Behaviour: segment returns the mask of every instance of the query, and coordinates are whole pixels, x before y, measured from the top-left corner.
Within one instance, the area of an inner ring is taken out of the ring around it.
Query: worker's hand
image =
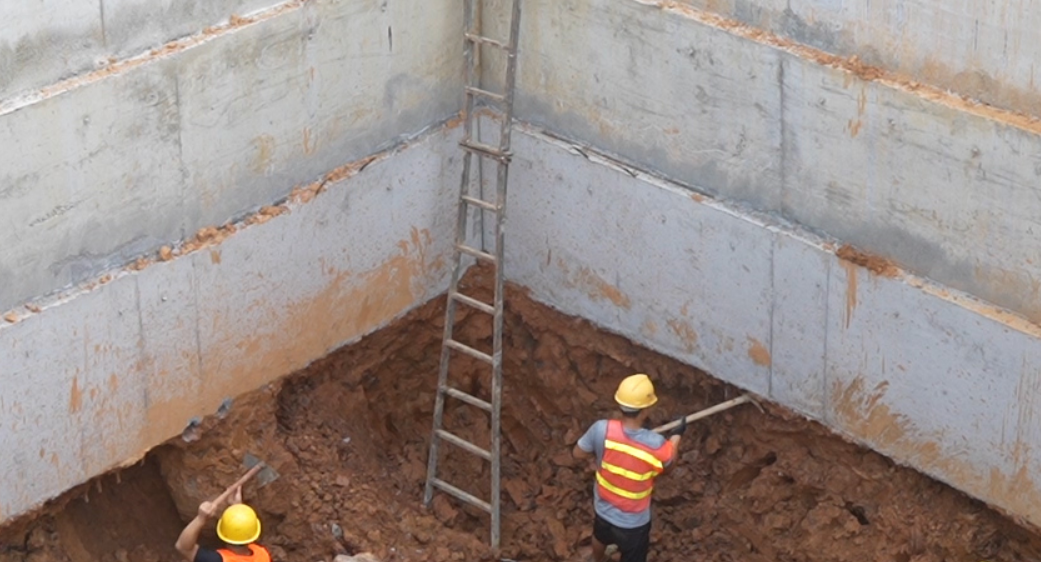
[[[206,501],[201,503],[198,509],[198,516],[203,519],[207,520],[215,518],[218,512],[219,506],[212,502]]]
[[[235,489],[235,490],[231,497],[230,502],[229,500],[229,505],[241,504],[243,500],[242,497],[242,487],[240,486]]]
[[[673,429],[668,432],[668,437],[677,436],[681,436],[685,431],[687,427],[687,423],[686,416],[682,416],[677,420],[678,425]]]

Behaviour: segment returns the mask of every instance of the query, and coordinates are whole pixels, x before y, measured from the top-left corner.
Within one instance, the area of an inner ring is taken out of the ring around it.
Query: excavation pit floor
[[[263,539],[281,562],[331,560],[336,554],[372,551],[386,561],[492,561],[487,549],[488,516],[439,494],[428,511],[421,505],[443,320],[444,298],[438,298],[393,324],[283,380],[236,399],[226,417],[205,419],[195,441],[176,439],[152,451],[141,463],[79,487],[49,506],[0,530],[0,562],[175,561],[172,543],[201,500],[216,495],[240,474],[243,455],[251,452],[274,466],[281,477],[265,487],[249,486],[244,494],[265,521]],[[820,426],[774,407],[742,406],[691,426],[685,438],[680,464],[656,486],[651,559],[661,561],[1012,561],[1041,559],[1038,537],[957,491],[833,435]],[[592,515],[590,466],[572,461],[570,448],[588,425],[613,411],[611,395],[619,379],[637,370],[656,380],[661,400],[654,423],[735,397],[736,391],[690,367],[553,311],[512,288],[508,294],[503,423],[503,558],[521,561],[578,561],[589,542]],[[488,463],[445,445],[442,477],[484,498],[489,494]],[[445,415],[447,428],[482,445],[487,443],[487,417],[468,406],[450,403]],[[475,394],[488,396],[487,366],[463,359],[453,362],[453,384]],[[459,339],[488,349],[492,329],[486,315],[460,310]],[[488,280],[481,271],[467,277],[479,297]]]

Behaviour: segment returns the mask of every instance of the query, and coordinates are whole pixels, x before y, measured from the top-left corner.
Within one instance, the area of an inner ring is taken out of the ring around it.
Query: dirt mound
[[[421,507],[442,327],[443,299],[438,298],[392,326],[335,353],[283,381],[236,400],[226,420],[206,420],[195,443],[176,440],[152,453],[152,483],[160,472],[168,488],[138,485],[137,496],[162,496],[148,512],[125,508],[126,532],[114,532],[122,523],[109,517],[96,521],[109,529],[92,537],[89,553],[94,560],[172,559],[169,535],[175,509],[183,520],[192,517],[198,503],[235,479],[247,451],[268,460],[282,475],[274,484],[245,492],[265,521],[264,541],[281,561],[331,560],[335,555],[372,552],[385,561],[487,561],[487,516],[438,494],[431,511]],[[1041,559],[1038,538],[958,492],[831,435],[821,427],[773,407],[764,412],[746,405],[694,425],[688,432],[681,463],[656,488],[653,560],[763,561],[1008,561]],[[648,372],[658,384],[661,403],[655,423],[732,397],[737,393],[696,370],[556,312],[512,290],[506,320],[503,486],[504,490],[503,557],[528,561],[573,560],[590,539],[592,469],[573,463],[568,450],[588,424],[613,411],[610,397],[617,380],[635,371]],[[88,513],[79,490],[65,511],[28,520],[0,532],[0,561],[81,561],[71,554]],[[488,463],[445,446],[442,477],[482,497],[488,496]],[[487,443],[487,419],[484,413],[450,401],[446,414],[447,428],[478,443]],[[488,396],[487,367],[462,360],[453,362],[453,384],[475,394]],[[487,317],[461,309],[460,339],[488,350],[491,332]],[[133,525],[148,525],[162,541],[140,535]],[[482,287],[486,281],[478,274],[468,279]]]

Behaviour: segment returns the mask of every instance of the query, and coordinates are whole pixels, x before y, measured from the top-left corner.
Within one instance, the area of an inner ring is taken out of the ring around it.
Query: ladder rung
[[[493,263],[497,263],[497,259],[494,255],[484,252],[463,244],[458,244],[456,247],[459,251],[477,258]]]
[[[508,45],[502,42],[483,36],[471,33],[466,33],[465,35],[467,39],[475,43],[488,45],[505,50],[509,51],[510,49]]]
[[[474,396],[451,387],[446,386],[441,390],[447,395],[486,411],[491,412],[492,410],[492,404]]]
[[[445,430],[439,429],[434,433],[440,438],[485,460],[491,461],[491,453],[487,450],[479,447]]]
[[[471,307],[491,315],[495,313],[495,308],[492,306],[468,296],[467,296],[457,292],[452,294],[452,297],[458,301],[463,303]]]
[[[479,96],[494,100],[498,102],[502,102],[506,99],[504,95],[471,86],[466,86],[465,91],[472,95]]]
[[[492,509],[490,504],[438,478],[434,478],[430,482],[436,487],[460,500],[480,508],[491,514]]]
[[[498,212],[500,209],[498,205],[494,203],[466,195],[461,196],[462,200],[469,204],[476,206],[489,211]]]
[[[497,160],[504,163],[508,163],[512,157],[509,154],[505,153],[494,147],[471,141],[463,141],[459,143],[463,148],[468,150],[481,156]]]
[[[470,356],[486,362],[490,364],[494,363],[492,356],[454,340],[447,340],[445,343],[449,348],[457,350]]]

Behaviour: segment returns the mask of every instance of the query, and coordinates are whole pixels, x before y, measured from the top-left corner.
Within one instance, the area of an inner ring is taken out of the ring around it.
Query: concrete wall
[[[392,145],[459,111],[461,13],[451,0],[432,0],[422,12],[407,3],[342,0],[289,1],[214,28],[227,14],[249,12],[272,3],[250,0],[217,2],[158,0],[49,0],[41,10],[35,3],[5,2],[1,10],[0,81],[0,223],[7,225],[0,237],[0,311],[83,281],[191,234],[202,227],[222,223],[285,197],[294,186],[337,166]],[[84,70],[96,56],[117,58],[107,68],[54,83],[55,79]],[[120,57],[187,33],[195,34],[127,59]],[[29,88],[27,96],[11,94]]]
[[[206,27],[225,22],[233,15],[245,16],[279,4],[277,0],[43,0],[35,2],[4,2],[0,9],[0,100],[42,88],[63,79],[111,64],[110,60],[125,58],[175,39],[197,33]]]
[[[932,0],[680,0],[676,3],[713,12],[822,50],[847,57],[856,56],[864,62],[1001,107],[1041,117],[1041,95],[1035,75],[1041,74],[1041,15],[1034,4],[1026,0],[1003,0],[999,2]]]
[[[685,187],[655,179],[637,170],[621,168],[588,149],[556,141],[530,130],[515,137],[516,156],[509,199],[510,233],[507,249],[508,278],[531,289],[534,297],[569,314],[579,316],[802,413],[867,446],[933,476],[1036,525],[1041,523],[1041,450],[1034,446],[1041,434],[1040,369],[1041,329],[1028,321],[947,288],[896,270],[882,276],[836,256],[836,246],[778,220],[695,194]]]
[[[517,115],[558,135],[589,144],[711,195],[742,202],[893,260],[916,273],[1041,320],[1041,262],[1033,242],[1041,231],[1041,126],[1037,122],[967,103],[954,95],[884,79],[855,65],[842,65],[807,49],[779,43],[753,30],[720,26],[711,15],[674,7],[666,9],[632,0],[531,0],[524,3]],[[484,21],[489,34],[502,34],[502,17],[490,17]],[[501,76],[495,67],[485,69],[489,82]]]
[[[936,87],[998,107],[1033,116],[1041,116],[1041,93],[1037,89],[1041,65],[1041,13],[1027,0],[1004,0],[996,2],[933,0],[634,0],[654,11],[681,13],[738,32],[753,34],[765,41],[807,46],[823,57],[856,58],[857,64],[873,66],[872,72]],[[527,14],[540,14],[548,7],[569,15],[547,31],[555,35],[564,32],[576,42],[605,47],[646,26],[644,22],[615,20],[618,25],[597,37],[573,18],[600,18],[628,3],[530,0],[523,5]],[[497,34],[505,28],[508,0],[494,0],[496,7],[485,11],[485,26]],[[542,40],[532,41],[527,29],[540,29],[528,21],[523,42],[542,51]],[[672,55],[670,50],[656,51],[656,55]],[[660,21],[658,28],[669,25]]]
[[[313,200],[306,190],[281,214],[268,213],[266,222],[251,220],[221,241],[137,271],[118,272],[112,280],[47,307],[12,324],[0,324],[0,447],[6,453],[0,456],[0,523],[110,468],[136,460],[150,448],[182,432],[192,417],[214,414],[221,402],[300,368],[337,347],[369,333],[447,289],[459,163],[455,142],[460,129],[440,129],[397,151],[383,154],[354,175],[360,165],[334,173],[354,177],[329,183]]]

